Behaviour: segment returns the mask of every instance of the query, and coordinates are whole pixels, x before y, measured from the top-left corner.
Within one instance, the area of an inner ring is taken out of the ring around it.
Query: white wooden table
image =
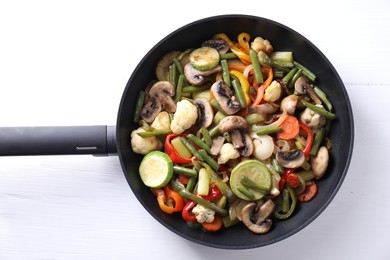
[[[198,19],[221,14],[238,13],[262,16],[282,23],[299,32],[313,42],[328,58],[339,73],[346,87],[353,107],[355,124],[355,143],[353,157],[348,174],[339,192],[328,208],[310,225],[291,237],[275,244],[256,249],[234,251],[209,248],[185,240],[163,227],[146,212],[135,197],[126,182],[117,157],[68,156],[0,157],[0,259],[154,259],[158,257],[165,259],[328,259],[390,259],[390,213],[388,156],[390,119],[388,106],[390,90],[389,64],[390,56],[389,15],[390,1],[326,1],[319,3],[311,1],[274,1],[270,7],[261,1],[223,3],[199,0],[191,3],[183,1],[137,1],[132,1],[0,1],[0,126],[71,125],[115,124],[120,99],[128,78],[145,53],[166,35],[181,26]]]

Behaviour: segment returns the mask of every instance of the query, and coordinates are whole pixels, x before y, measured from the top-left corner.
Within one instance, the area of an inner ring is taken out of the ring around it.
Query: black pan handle
[[[37,155],[75,155],[80,154],[103,155],[117,154],[116,143],[116,126],[111,126],[97,125],[95,126],[70,126],[18,127],[0,127],[0,156],[14,156]]]

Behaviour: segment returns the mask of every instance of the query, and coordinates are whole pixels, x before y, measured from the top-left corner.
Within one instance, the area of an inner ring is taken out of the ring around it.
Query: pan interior
[[[128,82],[123,94],[118,114],[117,129],[118,151],[123,171],[130,186],[135,195],[146,210],[158,221],[170,230],[182,237],[197,243],[211,247],[229,249],[243,249],[259,247],[274,243],[284,239],[298,232],[314,220],[330,203],[339,189],[344,179],[348,169],[352,154],[354,134],[352,110],[346,90],[339,76],[330,62],[308,39],[291,29],[274,21],[258,17],[242,15],[225,15],[203,19],[184,26],[175,31],[163,39],[146,54],[135,69]],[[285,221],[274,221],[272,229],[269,233],[261,235],[255,235],[240,224],[217,233],[213,233],[190,229],[182,219],[180,215],[168,215],[161,211],[156,202],[154,195],[143,184],[138,173],[138,169],[142,156],[133,153],[130,144],[130,134],[132,130],[138,127],[132,120],[138,92],[146,87],[150,80],[155,79],[155,66],[160,57],[169,51],[176,50],[182,51],[188,48],[196,48],[205,40],[210,39],[214,34],[225,32],[231,39],[235,39],[240,32],[248,32],[252,37],[259,36],[269,39],[275,50],[288,50],[293,51],[294,59],[308,67],[318,76],[318,84],[326,93],[333,104],[337,119],[333,122],[332,131],[330,135],[333,145],[331,152],[331,160],[326,177],[319,181],[319,192],[316,198],[311,203],[301,204],[293,217]]]

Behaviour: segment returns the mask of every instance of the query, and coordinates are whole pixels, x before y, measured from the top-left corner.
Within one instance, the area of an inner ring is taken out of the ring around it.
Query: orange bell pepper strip
[[[250,56],[246,53],[235,46],[235,45],[229,38],[225,33],[220,33],[215,35],[214,34],[214,38],[221,39],[225,40],[228,44],[230,49],[242,62],[246,64],[250,64],[251,63]]]
[[[237,77],[240,83],[245,99],[247,105],[249,105],[251,101],[251,99],[249,93],[250,86],[248,81],[244,75],[240,72],[236,70],[230,70],[229,73],[234,76]]]
[[[175,191],[171,189],[170,185],[168,184],[162,189],[160,188],[156,189],[152,189],[152,191],[157,197],[157,199],[160,209],[166,213],[171,214],[175,212],[179,212],[183,209],[184,205],[184,201],[180,194]]]
[[[266,89],[271,83],[273,79],[273,71],[271,67],[266,67],[262,68],[267,74],[267,78],[261,85],[257,90],[257,93],[254,102],[251,104],[254,105],[259,105],[262,100]]]

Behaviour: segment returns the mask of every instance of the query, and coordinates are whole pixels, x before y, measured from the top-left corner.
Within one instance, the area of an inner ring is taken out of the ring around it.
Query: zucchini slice
[[[202,71],[211,70],[216,67],[219,63],[220,59],[220,56],[217,50],[213,48],[209,47],[201,47],[191,52],[189,59],[192,66],[196,69]]]
[[[164,186],[169,182],[172,177],[173,173],[173,163],[169,156],[165,153],[161,151],[152,151],[145,156],[141,162],[139,169],[139,173],[142,180],[145,186],[152,188],[160,188]]]

